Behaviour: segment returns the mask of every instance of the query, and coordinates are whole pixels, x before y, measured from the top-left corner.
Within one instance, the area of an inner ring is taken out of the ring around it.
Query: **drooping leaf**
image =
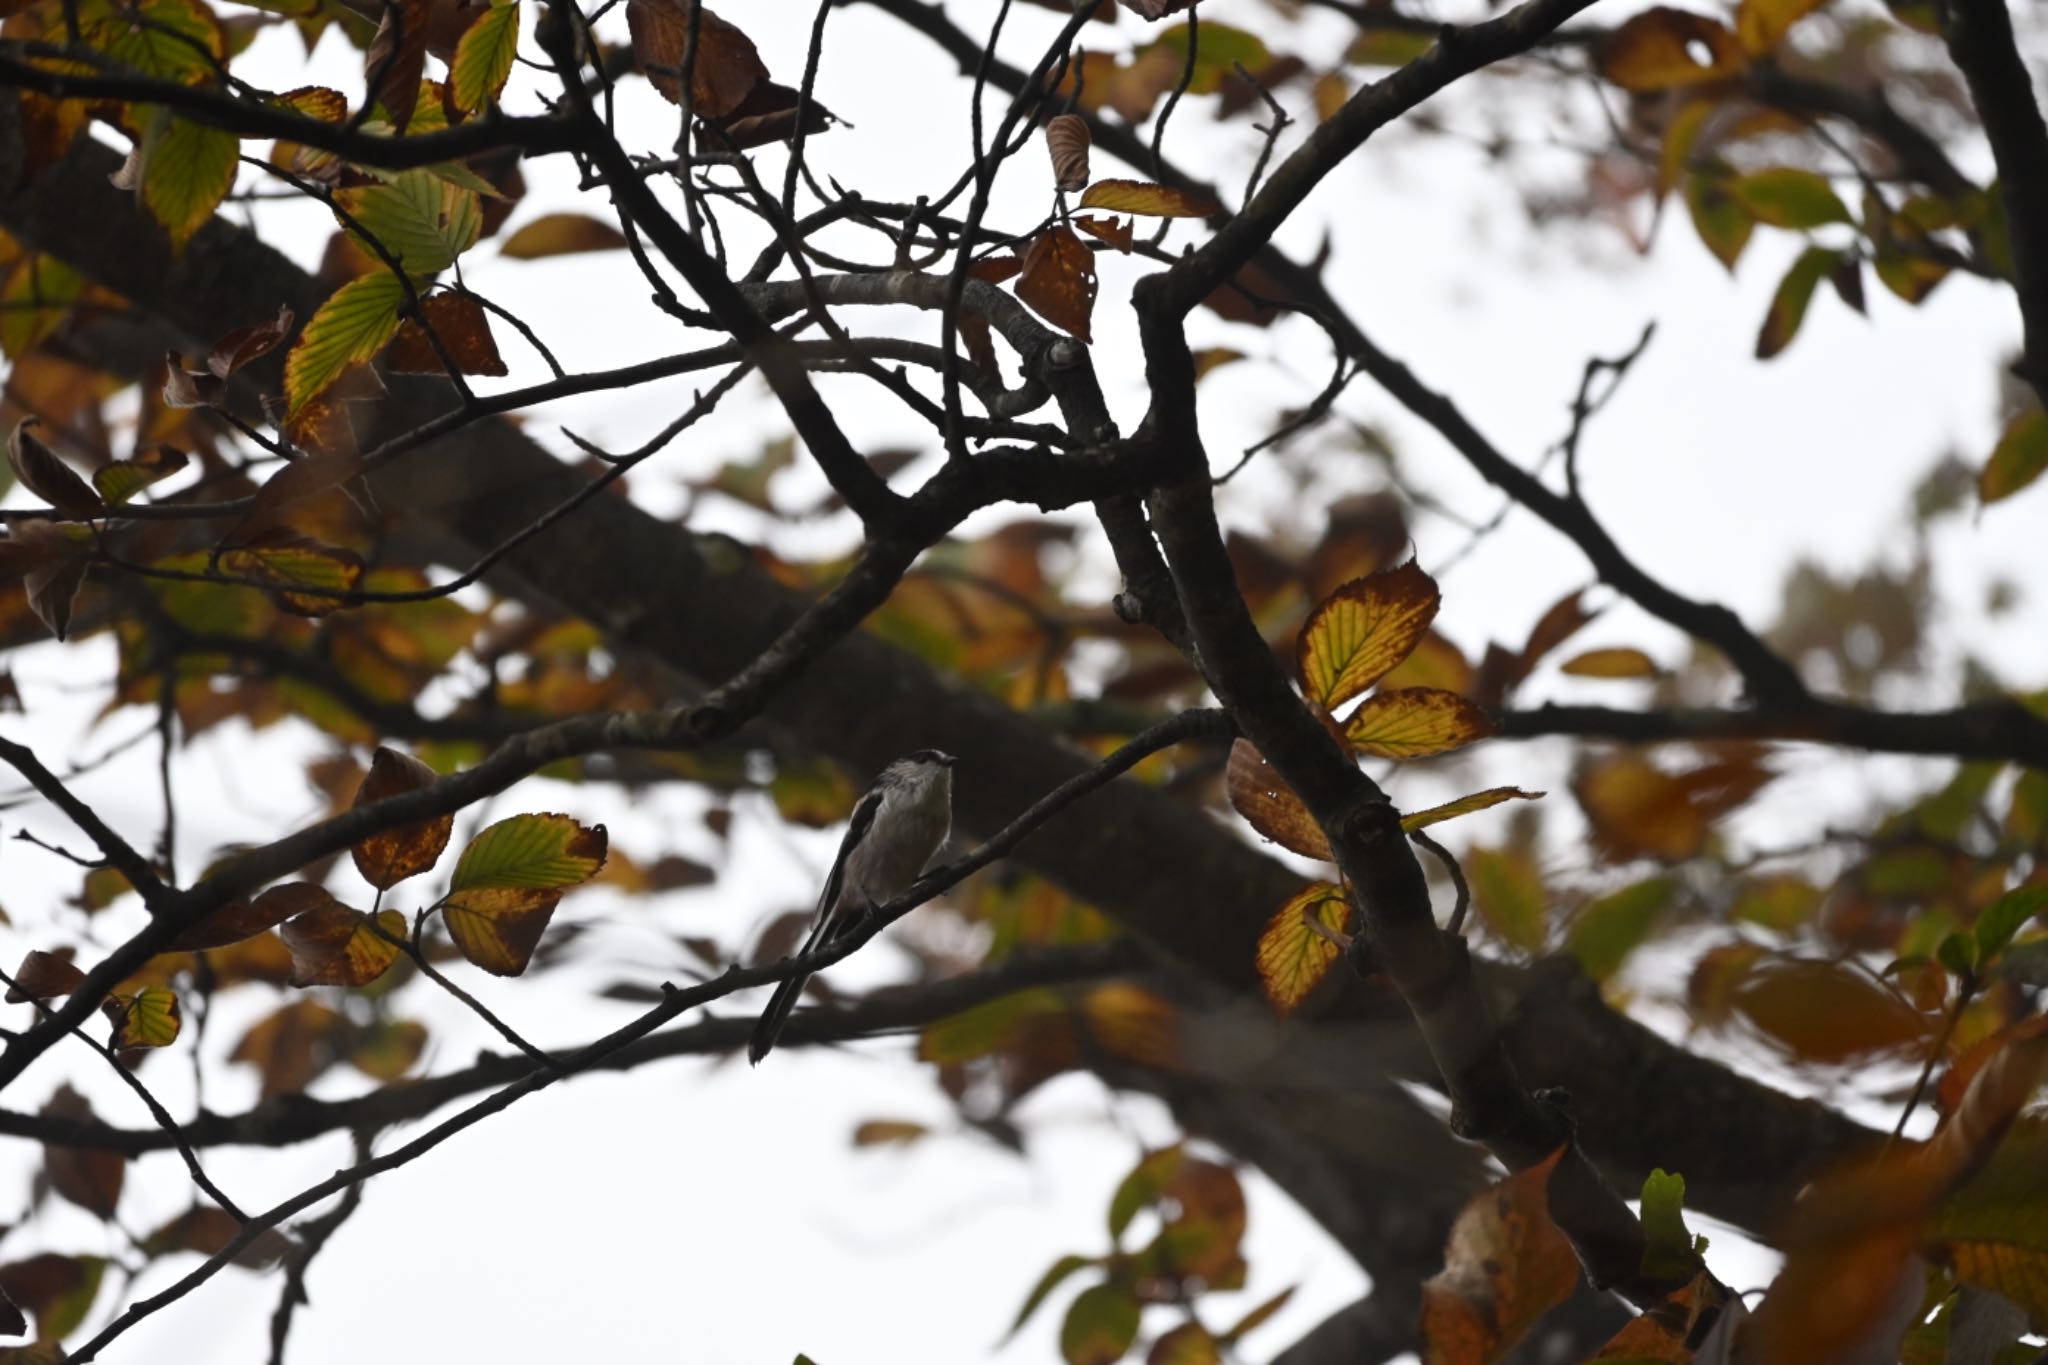
[[[125,1182],[126,1161],[119,1152],[45,1144],[43,1151],[45,1166],[56,1194],[105,1221],[114,1217]],[[43,1117],[81,1123],[95,1123],[96,1117],[88,1100],[64,1083],[39,1110]]]
[[[387,1082],[399,1079],[418,1063],[428,1039],[428,1033],[424,1024],[411,1020],[380,1020],[356,1035],[348,1057],[349,1064],[374,1079]]]
[[[335,203],[355,221],[350,230],[374,240],[412,276],[428,276],[445,269],[478,239],[483,223],[477,192],[452,184],[423,167],[402,172],[389,182],[336,192]]]
[[[85,289],[86,279],[73,267],[56,256],[30,252],[5,277],[5,286],[0,288],[0,353],[12,359],[20,358],[58,329],[69,316]]]
[[[412,876],[432,869],[445,849],[452,833],[454,817],[452,813],[370,835],[350,846],[357,871],[373,886],[385,890]],[[421,760],[385,746],[379,746],[351,805],[358,808],[430,785],[439,775]]]
[[[1339,885],[1316,881],[1283,904],[1271,918],[1258,944],[1257,965],[1266,996],[1280,1014],[1291,1013],[1321,981],[1339,956],[1339,945],[1309,925],[1311,915],[1332,934],[1345,932],[1352,906]]]
[[[1413,650],[1435,616],[1441,600],[1435,582],[1412,561],[1345,583],[1315,608],[1296,641],[1303,688],[1311,700],[1329,711],[1366,691]]]
[[[2002,500],[2029,486],[2048,468],[2048,413],[2032,407],[2018,416],[2008,425],[1978,479],[1978,492],[1981,501],[1987,504]]]
[[[1240,739],[1233,742],[1226,772],[1226,792],[1232,805],[1260,834],[1301,855],[1326,861],[1335,861],[1333,852],[1316,820],[1249,741]]]
[[[171,951],[193,952],[228,946],[253,937],[284,922],[288,918],[329,900],[325,890],[300,881],[272,887],[252,899],[232,902],[183,932],[171,944]]]
[[[1355,751],[1370,756],[1409,761],[1450,752],[1497,733],[1497,727],[1484,710],[1460,695],[1434,688],[1419,687],[1380,691],[1357,709],[1345,724],[1344,735]]]
[[[1726,79],[1742,70],[1746,60],[1735,34],[1711,17],[1659,5],[1631,17],[1604,40],[1595,53],[1595,66],[1603,77],[1626,90],[1642,94]]]
[[[2035,884],[2010,891],[1980,913],[1973,928],[1974,940],[1982,958],[1988,960],[2004,949],[2021,927],[2048,908],[2048,885]]]
[[[381,22],[365,55],[365,75],[370,84],[368,95],[374,103],[382,107],[395,133],[405,133],[418,106],[432,16],[432,0],[392,0],[383,7]]]
[[[1098,285],[1091,251],[1070,228],[1057,224],[1036,235],[1027,249],[1015,287],[1017,298],[1048,321],[1085,342],[1091,341],[1090,322]]]
[[[1147,1354],[1146,1365],[1221,1365],[1222,1358],[1216,1339],[1198,1322],[1191,1321],[1182,1324],[1161,1335]]]
[[[1689,212],[1699,238],[1731,273],[1751,237],[1756,221],[1728,189],[1728,176],[1709,170],[1691,172],[1685,179],[1685,196]]]
[[[1511,799],[1535,800],[1547,794],[1543,792],[1531,792],[1512,787],[1495,787],[1471,794],[1448,803],[1401,816],[1401,825],[1404,831],[1410,832],[1466,814],[1489,808]]]
[[[464,851],[453,874],[450,893],[443,903],[444,919],[460,951],[474,964],[499,976],[523,973],[563,891],[593,878],[603,866],[606,846],[605,826],[584,827],[566,815],[519,815],[485,828]]]
[[[93,1308],[105,1272],[106,1258],[95,1256],[71,1256],[46,1251],[0,1267],[0,1292],[34,1317],[37,1345],[21,1348],[25,1353],[51,1348],[49,1353],[39,1357],[32,1355],[22,1365],[62,1365],[61,1347],[56,1344],[77,1329]]]
[[[1089,216],[1077,216],[1072,221],[1077,229],[1127,255],[1135,245],[1135,224],[1127,219],[1114,217],[1100,218]],[[1199,355],[1196,361],[1198,379],[1206,370]],[[1212,361],[1208,368],[1215,367]]]
[[[230,1060],[257,1066],[261,1079],[261,1094],[265,1097],[301,1092],[314,1078],[340,1058],[339,1037],[351,1027],[345,1017],[316,999],[301,998],[258,1021],[240,1039],[230,1054]]]
[[[294,322],[294,314],[289,307],[280,306],[277,316],[271,321],[234,329],[219,338],[209,350],[206,360],[208,371],[224,381],[243,366],[276,348],[289,336]]]
[[[1579,1265],[1570,1243],[1548,1213],[1547,1182],[1562,1155],[1562,1148],[1542,1162],[1507,1178],[1469,1201],[1454,1223],[1447,1248],[1445,1270],[1425,1283],[1421,1331],[1425,1361],[1433,1365],[1486,1365],[1508,1352],[1541,1316],[1570,1296],[1578,1282]]]
[[[502,376],[508,373],[490,328],[486,310],[473,294],[443,292],[424,299],[420,309],[458,372],[468,375]],[[445,374],[444,360],[421,324],[409,317],[403,321],[385,352],[385,363],[392,372],[410,374]]]
[[[196,1253],[210,1257],[224,1250],[242,1231],[241,1221],[218,1207],[196,1205],[143,1238],[141,1252],[152,1258],[176,1252]],[[267,1270],[279,1264],[294,1248],[293,1239],[274,1229],[265,1230],[232,1256],[232,1263],[252,1270]]]
[[[30,416],[19,420],[10,433],[7,448],[8,464],[22,486],[48,503],[51,508],[67,516],[86,517],[98,515],[106,509],[103,501],[84,479],[34,435],[34,429],[42,425],[41,418]]]
[[[1092,135],[1086,119],[1076,114],[1068,113],[1049,118],[1044,129],[1044,137],[1053,168],[1055,187],[1062,192],[1080,191],[1088,184]]]
[[[389,271],[379,270],[346,283],[325,301],[307,323],[288,357],[284,379],[289,412],[297,414],[353,366],[370,359],[385,345],[397,327],[407,298],[404,283]],[[303,459],[290,468],[296,469],[311,462]],[[283,474],[273,477],[267,486],[276,484]]]
[[[588,215],[572,213],[549,213],[532,219],[504,239],[498,247],[501,255],[517,259],[533,259],[560,255],[625,249],[628,241],[616,227]]]
[[[633,50],[641,68],[660,94],[671,103],[680,103],[682,70],[688,57],[693,112],[700,118],[717,119],[734,113],[769,74],[754,44],[741,30],[699,5],[697,51],[687,55],[691,0],[628,0],[626,8]]]
[[[180,1031],[182,1019],[180,1002],[176,994],[165,986],[151,986],[133,994],[111,993],[101,1008],[114,1024],[113,1046],[118,1049],[163,1047],[175,1041]]]
[[[1126,1354],[1137,1336],[1141,1313],[1139,1302],[1129,1289],[1105,1282],[1083,1290],[1069,1307],[1060,1331],[1060,1350],[1067,1365],[1112,1365]]]
[[[1069,1254],[1058,1259],[1041,1277],[1027,1296],[1005,1338],[1006,1342],[1016,1334],[1057,1287],[1074,1273],[1096,1262],[1093,1258]]]
[[[13,983],[4,994],[6,1003],[21,1003],[31,1000],[46,1000],[69,994],[85,979],[85,973],[72,962],[73,950],[67,948],[54,952],[30,950],[14,973]]]
[[[1729,185],[1730,192],[1756,221],[1786,229],[1808,229],[1828,224],[1851,222],[1850,212],[1824,176],[1812,171],[1794,167],[1774,167],[1734,178]]]
[[[234,134],[161,111],[150,122],[141,149],[140,187],[143,201],[171,239],[174,252],[182,252],[185,243],[209,220],[235,182],[241,143]]]
[[[1080,201],[1080,208],[1154,217],[1208,217],[1221,212],[1220,206],[1207,197],[1149,182],[1120,179],[1105,179],[1088,186]]]
[[[475,113],[497,101],[509,76],[516,55],[520,25],[518,0],[498,0],[462,34],[449,68],[449,93],[455,107],[465,113]]]
[[[1566,935],[1566,947],[1579,962],[1582,970],[1594,980],[1604,980],[1616,973],[1629,954],[1646,939],[1677,894],[1676,882],[1664,877],[1654,877],[1598,898],[1585,905],[1573,919]]]
[[[1298,1286],[1289,1286],[1248,1311],[1234,1324],[1222,1334],[1222,1341],[1233,1344],[1275,1316],[1291,1299]]]
[[[1621,751],[1586,762],[1574,780],[1573,789],[1590,822],[1592,841],[1596,849],[1615,862],[1647,856],[1674,863],[1695,856],[1705,845],[1718,818],[1747,801],[1775,776],[1755,754],[1743,753],[1715,759],[1687,769],[1667,773],[1638,752]]]
[[[299,987],[318,985],[362,987],[380,978],[398,957],[407,927],[405,917],[396,910],[381,910],[375,918],[330,898],[326,904],[309,909],[286,922],[279,931],[292,955],[293,966],[290,984]]]
[[[1758,359],[1768,359],[1783,350],[1795,337],[1816,288],[1836,267],[1841,257],[1841,252],[1820,248],[1809,248],[1800,255],[1786,273],[1773,297],[1760,331],[1755,350]]]

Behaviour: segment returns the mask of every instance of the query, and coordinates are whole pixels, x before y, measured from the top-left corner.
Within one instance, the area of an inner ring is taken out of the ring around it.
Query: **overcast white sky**
[[[1022,1161],[971,1135],[941,1135],[906,1153],[849,1153],[853,1124],[874,1116],[947,1123],[948,1106],[898,1039],[827,1052],[785,1049],[759,1070],[684,1061],[559,1085],[374,1184],[318,1264],[289,1358],[300,1365],[488,1353],[509,1363],[574,1358],[784,1363],[801,1349],[825,1365],[1051,1360],[1064,1294],[1005,1352],[997,1342],[1037,1274],[1062,1252],[1101,1250],[1108,1194],[1145,1143],[1172,1133],[1160,1110],[1067,1076],[1024,1105],[1032,1150]],[[1646,570],[1767,625],[1786,565],[1802,554],[1844,570],[1904,554],[1907,490],[1946,448],[1979,462],[1994,438],[1995,362],[2018,342],[2011,296],[1958,278],[1913,310],[1872,284],[1869,321],[1821,296],[1790,352],[1765,365],[1749,358],[1759,320],[1796,243],[1762,231],[1732,282],[1675,214],[1646,260],[1600,232],[1533,237],[1503,171],[1462,143],[1390,135],[1334,175],[1288,235],[1302,249],[1335,232],[1332,284],[1379,342],[1446,391],[1508,452],[1528,462],[1559,435],[1585,358],[1623,351],[1652,319],[1658,339],[1584,446],[1591,502]],[[766,914],[808,903],[837,838],[745,819],[724,851],[696,819],[703,803],[680,791],[642,799],[530,781],[499,800],[492,815],[559,808],[604,821],[635,859],[678,851],[722,865],[719,885],[646,904],[580,891],[557,918],[593,922],[588,963],[543,982],[469,982],[524,1032],[551,1045],[592,1037],[627,1016],[590,989],[680,971],[676,932],[740,941]],[[873,196],[905,198],[940,187],[966,157],[965,89],[931,47],[874,12],[835,13],[818,95],[852,124],[812,143],[820,168]],[[2048,681],[2040,489],[1977,519],[1951,518],[1936,534],[1943,638],[1966,642],[2028,686]],[[486,243],[464,265],[471,286],[518,309],[576,370],[629,362],[685,346],[621,256],[511,263]],[[253,749],[235,724],[181,756],[181,856],[188,867],[227,841],[270,837],[318,811],[290,759],[319,751],[314,740],[275,736]],[[1537,612],[1591,576],[1574,550],[1530,516],[1518,515],[1446,579],[1441,629],[1468,648],[1521,639]],[[1246,1353],[1262,1360],[1364,1289],[1363,1277],[1296,1208],[1253,1177],[1247,1307],[1290,1283],[1303,1288]],[[1313,330],[1246,333],[1198,313],[1195,325],[1258,356],[1204,383],[1205,434],[1219,465],[1322,385],[1329,363]],[[28,651],[15,662],[30,715],[0,722],[52,761],[91,752],[149,723],[141,712],[119,712],[82,741],[113,659],[100,645]],[[260,1362],[276,1285],[233,1270],[123,1339],[107,1359]],[[1801,755],[1759,806],[1785,843],[1859,801],[1866,784],[1924,781],[1924,766]],[[1391,431],[1410,477],[1473,516],[1496,505],[1454,454],[1361,379],[1342,409]],[[756,388],[635,483],[653,507],[677,505],[669,480],[701,475],[786,428]],[[45,945],[76,875],[48,854],[8,842],[2,959]],[[344,1138],[283,1152],[209,1152],[205,1164],[244,1205],[264,1207],[346,1162]],[[529,428],[546,440],[561,422],[598,441],[631,444],[672,417],[684,385],[581,399]],[[1119,418],[1133,420],[1144,402],[1125,303],[1136,266],[1105,260],[1094,354]],[[1216,125],[1199,99],[1177,114],[1168,152],[1238,186],[1256,144],[1243,123]],[[797,80],[812,6],[795,0],[729,7],[780,80]],[[67,1075],[114,1120],[146,1122],[131,1095],[62,1048],[7,1096],[27,1109]],[[0,1246],[7,1259],[46,1249],[119,1252],[120,1237],[73,1209],[53,1206]],[[258,40],[280,87],[319,80],[355,91],[360,58],[330,34],[305,75],[289,30]],[[254,1082],[218,1059],[270,1001],[229,999],[209,1028],[209,1106],[240,1109]],[[145,843],[157,827],[152,785],[118,765],[79,786],[121,828]],[[174,1156],[135,1167],[122,1221],[140,1234],[189,1202]],[[422,984],[414,1005],[434,1026],[433,1068],[459,1067],[493,1039]],[[1229,521],[1315,528],[1256,467],[1226,498]],[[889,445],[922,433],[854,385],[832,384],[858,444]],[[993,218],[1029,223],[1046,201],[1045,167],[1033,148],[1005,174]],[[1676,663],[1678,637],[1624,607],[1586,631],[1585,644],[1633,643]],[[266,238],[310,265],[325,238],[317,210],[279,209],[264,216]],[[1498,750],[1485,771],[1555,791],[1562,746]],[[665,144],[671,109],[629,81],[620,124],[640,148]],[[568,166],[540,162],[513,225],[574,200]],[[191,1104],[185,1040],[143,1073],[176,1113]],[[1020,4],[1005,54],[1027,66],[1053,19]],[[790,551],[845,548],[853,528],[842,519],[781,534]],[[1550,673],[1532,695],[1630,701],[1629,684],[1573,683]],[[2015,612],[1993,623],[1981,609],[1985,584],[2002,572],[2028,588]],[[1279,29],[1258,0],[1207,0],[1204,19]],[[1331,51],[1342,25],[1315,15],[1282,44],[1312,57]],[[1424,566],[1462,544],[1463,532],[1424,516],[1415,532]],[[834,972],[849,981],[886,979],[894,954],[884,946]],[[823,481],[802,466],[777,486],[789,507],[814,502]],[[706,501],[692,525],[755,531],[742,512]],[[127,905],[91,924],[96,942],[116,943],[137,921]],[[1442,108],[1458,124],[1501,87],[1477,83]],[[1459,846],[1499,836],[1502,816],[1476,815],[1458,828]],[[5,822],[76,843],[53,819],[16,810]],[[1336,495],[1366,467],[1332,455],[1326,486]],[[153,1268],[130,1292],[158,1290],[190,1261]],[[1396,791],[1405,806],[1438,798],[1425,776]],[[954,1],[947,11],[980,26],[994,6]],[[343,1094],[358,1078],[337,1070],[314,1091]],[[0,1149],[26,1175],[37,1154]]]

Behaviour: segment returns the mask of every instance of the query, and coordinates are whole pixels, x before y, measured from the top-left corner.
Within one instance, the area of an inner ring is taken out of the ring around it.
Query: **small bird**
[[[871,910],[908,888],[947,840],[950,830],[953,756],[934,749],[920,749],[887,765],[855,808],[819,900],[812,927],[799,952],[806,953],[846,932]],[[757,1065],[772,1048],[810,975],[804,972],[780,983],[756,1026],[749,1045],[749,1062]]]

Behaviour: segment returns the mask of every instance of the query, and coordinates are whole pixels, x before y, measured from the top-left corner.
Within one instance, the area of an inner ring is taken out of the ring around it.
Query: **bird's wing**
[[[827,927],[842,891],[848,863],[854,851],[869,832],[883,799],[883,794],[878,787],[868,791],[856,805],[816,907],[812,929],[805,945],[805,951],[828,936]]]

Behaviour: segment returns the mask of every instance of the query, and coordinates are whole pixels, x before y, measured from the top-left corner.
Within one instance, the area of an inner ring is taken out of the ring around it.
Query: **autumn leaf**
[[[304,616],[322,616],[345,607],[345,601],[329,594],[355,591],[366,569],[361,556],[351,550],[323,544],[281,528],[259,534],[242,545],[222,551],[218,564],[225,573],[274,585],[276,602],[287,610]]]
[[[1566,949],[1578,960],[1582,970],[1593,980],[1603,981],[1615,974],[1629,954],[1648,937],[1675,898],[1677,886],[1670,878],[1654,877],[1589,901],[1573,918],[1566,935]]]
[[[1526,791],[1515,787],[1496,787],[1473,793],[1448,803],[1403,815],[1400,822],[1403,830],[1410,833],[1437,823],[1488,808],[1512,799],[1534,800],[1542,798],[1547,793]]]
[[[769,74],[753,43],[741,30],[699,5],[697,50],[690,60],[692,110],[699,118],[716,119],[733,113]],[[642,70],[665,100],[679,104],[690,22],[691,0],[628,0],[626,7],[633,51]]]
[[[349,1027],[346,1018],[315,999],[302,998],[261,1019],[246,1032],[230,1053],[230,1060],[257,1066],[261,1079],[261,1093],[265,1098],[299,1092],[338,1058],[337,1036]]]
[[[1128,220],[1120,218],[1098,218],[1090,216],[1077,216],[1072,221],[1076,228],[1126,254],[1131,251],[1135,242],[1134,224]],[[1198,379],[1204,371],[1199,356],[1197,362]]]
[[[119,1152],[44,1144],[44,1164],[53,1189],[61,1197],[105,1221],[113,1219],[124,1187],[126,1164]],[[42,1117],[89,1125],[98,1121],[89,1102],[67,1084],[62,1084],[40,1111]]]
[[[1311,701],[1330,711],[1367,690],[1414,649],[1438,611],[1440,597],[1435,582],[1412,561],[1345,583],[1315,608],[1297,638],[1298,661],[1304,688]]]
[[[270,321],[234,329],[220,337],[209,350],[206,359],[207,370],[216,377],[224,380],[230,377],[243,366],[273,350],[289,336],[294,322],[294,315],[290,307],[280,306],[276,317]]]
[[[1561,672],[1573,676],[1608,679],[1655,678],[1663,672],[1643,650],[1627,647],[1610,647],[1584,651],[1560,666]]]
[[[1060,1331],[1060,1351],[1067,1365],[1111,1365],[1123,1357],[1136,1339],[1141,1315],[1139,1302],[1129,1289],[1105,1282],[1083,1290],[1069,1307]]]
[[[383,6],[381,22],[365,55],[365,76],[371,83],[369,97],[384,109],[396,134],[406,132],[416,110],[424,71],[432,9],[431,0],[392,0]]]
[[[2031,408],[2013,419],[2004,432],[1979,477],[1977,486],[1980,499],[1986,505],[2009,497],[2033,483],[2048,466],[2048,415],[2038,408]]]
[[[431,869],[440,858],[453,832],[453,812],[366,836],[350,847],[358,872],[373,886],[385,891],[408,878]],[[419,759],[382,745],[374,753],[370,768],[356,793],[351,808],[356,810],[388,798],[421,789],[437,779],[435,771]]]
[[[196,1205],[143,1238],[140,1250],[149,1258],[177,1252],[197,1253],[209,1257],[222,1252],[242,1232],[243,1223],[233,1215],[217,1207]],[[262,1271],[277,1266],[294,1247],[293,1239],[274,1229],[266,1229],[230,1257],[235,1265]]]
[[[1825,5],[1829,0],[1740,0],[1737,10],[1735,28],[1745,51],[1754,56],[1763,56],[1777,48],[1787,32],[1802,18]]]
[[[505,238],[498,248],[501,255],[517,259],[533,259],[561,255],[625,249],[628,241],[616,227],[588,215],[572,213],[551,213],[536,217]]]
[[[1701,240],[1731,273],[1751,237],[1756,222],[1729,190],[1726,176],[1710,171],[1697,171],[1686,177],[1685,195],[1691,219]]]
[[[110,508],[123,505],[145,488],[182,471],[190,461],[183,451],[161,443],[152,443],[139,450],[133,460],[109,462],[93,472],[91,483]]]
[[[19,420],[10,433],[7,448],[8,464],[22,486],[48,503],[52,509],[68,516],[91,517],[106,511],[104,502],[83,478],[34,435],[34,429],[42,425],[41,418],[30,416]]]
[[[131,994],[113,993],[102,1003],[102,1011],[112,1020],[115,1030],[111,1045],[118,1049],[163,1047],[176,1040],[181,1028],[181,1007],[177,995],[166,987],[152,986]]]
[[[466,375],[502,376],[508,373],[491,331],[486,311],[473,294],[443,292],[423,300],[421,311],[458,371]],[[408,317],[400,325],[383,357],[390,371],[407,374],[445,374],[443,358],[420,323]]]
[[[1267,998],[1282,1015],[1293,1012],[1327,973],[1341,951],[1332,937],[1317,932],[1308,921],[1311,916],[1333,935],[1345,932],[1352,908],[1341,886],[1316,881],[1287,901],[1271,918],[1258,943],[1256,963]]]
[[[1226,793],[1231,804],[1260,834],[1301,855],[1326,861],[1334,861],[1334,854],[1319,824],[1250,742],[1239,738],[1233,742],[1226,771]]]
[[[518,0],[497,0],[463,33],[449,67],[449,92],[456,109],[472,114],[497,101],[509,76],[516,55],[520,24]]]
[[[1547,940],[1548,894],[1538,871],[1528,854],[1518,850],[1473,849],[1464,856],[1465,872],[1472,895],[1472,905],[1489,928],[1506,943],[1528,954],[1542,952]]]
[[[1004,1339],[1006,1342],[1015,1335],[1056,1288],[1074,1273],[1097,1262],[1092,1258],[1071,1254],[1061,1257],[1043,1274],[1027,1296]]]
[[[885,1146],[909,1146],[928,1134],[930,1130],[925,1124],[899,1120],[868,1120],[857,1125],[852,1136],[852,1144],[857,1148]]]
[[[1547,1182],[1563,1154],[1561,1150],[1473,1197],[1456,1219],[1447,1245],[1444,1271],[1425,1282],[1421,1330],[1424,1365],[1486,1365],[1509,1351],[1539,1318],[1569,1297],[1578,1283],[1579,1265],[1570,1243],[1548,1214]]]
[[[1746,973],[1731,995],[1731,1005],[1759,1031],[1797,1059],[1824,1065],[1836,1065],[1874,1056],[1898,1054],[1922,1045],[1930,1030],[1927,1020],[1898,994],[1866,973],[1843,964],[1806,959],[1777,958],[1761,961]]]
[[[1064,1014],[1067,1007],[1058,995],[1044,988],[1014,992],[975,1006],[928,1025],[919,1037],[918,1060],[943,1064],[971,1061],[1011,1045],[1035,1021]]]
[[[1148,182],[1120,179],[1099,180],[1088,187],[1080,201],[1080,208],[1156,217],[1207,217],[1221,212],[1220,206],[1207,197]]]
[[[189,238],[210,219],[235,182],[241,141],[231,133],[160,111],[151,119],[141,145],[140,189],[143,202],[169,235],[174,253],[181,253]]]
[[[1057,225],[1046,229],[1033,239],[1024,256],[1022,270],[1015,287],[1017,297],[1045,319],[1085,342],[1091,341],[1090,321],[1097,290],[1093,254],[1070,228]]]
[[[1221,1365],[1222,1357],[1215,1338],[1199,1322],[1186,1322],[1161,1335],[1148,1353],[1145,1365]]]
[[[170,945],[170,951],[193,952],[223,947],[254,937],[282,923],[287,919],[326,900],[328,893],[307,883],[286,883],[267,890],[251,900],[238,900],[214,912],[180,934]]]
[[[294,961],[290,984],[297,987],[320,985],[362,987],[381,977],[397,958],[408,927],[404,915],[394,910],[382,910],[374,917],[329,898],[326,903],[295,916],[279,930]]]
[[[6,1003],[21,1003],[31,1000],[45,1000],[69,994],[85,979],[85,973],[72,962],[73,950],[67,948],[54,952],[30,950],[16,970],[4,997]]]
[[[1358,708],[1344,725],[1345,738],[1355,751],[1371,756],[1399,760],[1411,760],[1450,752],[1497,733],[1498,728],[1484,710],[1460,695],[1434,688],[1419,687],[1380,691]]]
[[[1736,36],[1719,22],[1706,16],[1660,6],[1636,14],[1611,33],[1596,49],[1595,65],[1601,76],[1628,91],[1647,93],[1726,79],[1742,70],[1746,60]]]
[[[1080,191],[1087,185],[1092,134],[1086,119],[1076,114],[1068,113],[1055,116],[1045,124],[1044,135],[1054,172],[1055,188],[1063,192]]]
[[[1647,856],[1674,862],[1692,857],[1704,847],[1716,819],[1744,803],[1775,775],[1755,756],[1746,754],[1712,760],[1688,769],[1668,773],[1637,752],[1622,751],[1587,762],[1573,781],[1573,789],[1588,817],[1594,846],[1614,862]]]
[[[463,851],[442,908],[451,935],[469,962],[497,975],[517,975],[524,971],[563,891],[593,878],[605,863],[605,826],[583,827],[566,814],[519,815],[485,828]]]
[[[1774,295],[1759,333],[1754,353],[1758,359],[1768,359],[1782,351],[1795,337],[1816,288],[1837,266],[1842,256],[1840,252],[1816,247],[1805,250],[1787,271]]]
[[[1756,221],[1782,228],[1798,230],[1851,221],[1848,210],[1824,176],[1812,171],[1794,167],[1776,167],[1733,178],[1728,189]]]
[[[322,303],[301,333],[287,360],[285,388],[289,413],[299,413],[352,366],[371,359],[385,345],[398,326],[407,297],[404,281],[387,270],[380,270],[345,283]]]
[[[424,167],[402,172],[389,182],[336,192],[333,202],[353,220],[348,229],[379,244],[410,276],[425,277],[445,269],[478,239],[483,221],[477,192],[451,183]]]

